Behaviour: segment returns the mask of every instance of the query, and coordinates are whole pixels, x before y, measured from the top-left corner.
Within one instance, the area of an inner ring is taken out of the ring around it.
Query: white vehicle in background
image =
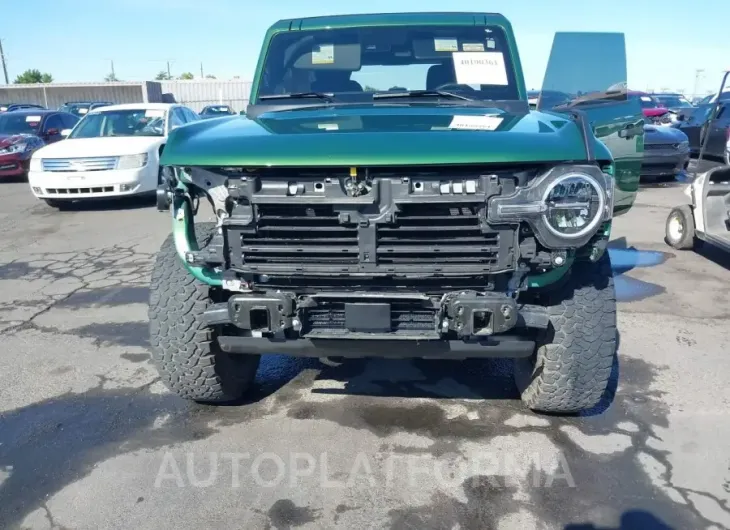
[[[730,140],[725,140],[725,164],[714,167],[708,171],[697,173],[688,187],[684,190],[689,199],[689,204],[683,204],[672,209],[666,221],[665,241],[675,249],[684,250],[700,248],[705,242],[730,253],[730,163]],[[714,96],[712,101],[706,130],[712,131],[716,121],[722,120],[720,109],[728,108],[723,103],[723,97]],[[699,168],[705,160],[704,156],[711,141],[711,134],[704,134],[700,147],[697,167]],[[729,94],[724,90],[730,77],[730,70],[724,75],[718,95]]]
[[[31,158],[28,180],[33,194],[53,207],[61,209],[72,201],[79,200],[118,197],[154,193],[161,178],[160,156],[170,131],[187,123],[200,120],[199,116],[189,108],[177,104],[142,103],[107,106],[89,111],[72,130],[66,130],[62,132],[66,139],[39,149]]]

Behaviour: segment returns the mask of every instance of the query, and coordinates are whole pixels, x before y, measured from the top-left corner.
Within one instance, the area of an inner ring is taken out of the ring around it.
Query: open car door
[[[600,33],[558,32],[555,36],[537,107],[538,110],[569,113],[588,122],[597,138],[607,146],[614,160],[615,196],[614,214],[618,215],[629,210],[638,191],[643,153],[644,119],[638,100],[628,97],[627,67],[625,39],[623,33]]]

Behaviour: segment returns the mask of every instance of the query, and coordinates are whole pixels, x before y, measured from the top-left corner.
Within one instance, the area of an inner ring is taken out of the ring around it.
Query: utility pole
[[[696,69],[695,72],[695,78],[693,92],[692,98],[697,97],[699,85],[699,81],[701,74],[706,70],[702,69]]]
[[[201,61],[200,66],[200,74],[202,80],[204,77],[203,63]]]
[[[2,41],[0,38],[0,60],[2,63],[3,71],[5,80],[5,84],[9,84],[9,81],[7,69],[6,62],[2,46]]]
[[[114,65],[114,61],[112,60],[110,60],[111,64],[111,75],[112,79],[116,79]]]
[[[167,68],[168,78],[172,79],[171,78],[170,62],[168,59],[167,64]]]

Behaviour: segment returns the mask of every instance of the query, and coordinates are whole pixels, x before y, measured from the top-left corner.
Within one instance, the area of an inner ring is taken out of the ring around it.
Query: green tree
[[[50,74],[46,73],[42,73],[37,69],[29,69],[17,76],[14,82],[18,84],[51,83],[53,82],[53,78]]]
[[[185,72],[181,74],[178,79],[183,80],[192,80],[194,79],[194,75],[190,72]]]
[[[217,79],[216,76],[208,74],[208,75],[205,76],[206,79]]]
[[[117,82],[121,80],[113,73],[111,73],[106,76],[105,76],[104,80],[107,82]]]
[[[160,71],[155,78],[155,80],[171,80],[171,76],[166,71],[162,70],[164,71]]]

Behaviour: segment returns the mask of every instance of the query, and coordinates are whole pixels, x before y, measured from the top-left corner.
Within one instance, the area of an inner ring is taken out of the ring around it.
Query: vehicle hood
[[[30,134],[18,134],[8,135],[0,134],[0,149],[25,141],[29,139],[37,139],[38,136]]]
[[[679,129],[671,127],[660,127],[649,125],[644,125],[644,144],[661,144],[668,143],[670,144],[688,141],[687,135]]]
[[[108,156],[119,156],[145,153],[160,146],[165,140],[161,137],[102,137],[98,138],[65,139],[46,146],[37,152],[37,157],[54,158],[66,158]]]
[[[658,107],[654,108],[647,108],[641,109],[645,117],[656,117],[661,116],[667,113],[669,109],[662,107]]]
[[[575,124],[559,114],[535,112],[508,113],[498,109],[454,106],[412,106],[386,105],[288,110],[262,114],[253,119],[243,116],[201,121],[181,127],[171,133],[161,161],[165,165],[214,166],[319,166],[402,165],[585,160],[586,152],[581,132]]]

